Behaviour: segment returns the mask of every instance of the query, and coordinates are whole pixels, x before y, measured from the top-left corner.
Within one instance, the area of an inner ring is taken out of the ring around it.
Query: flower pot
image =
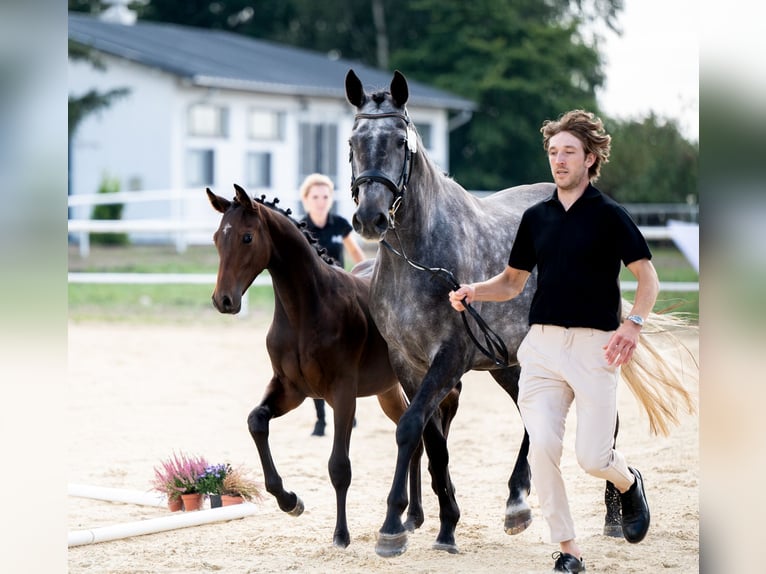
[[[194,493],[192,494],[182,494],[181,497],[182,498],[185,511],[194,511],[202,509],[203,497],[203,493]]]
[[[222,502],[221,495],[219,494],[211,494],[209,495],[210,503],[210,507],[213,508],[217,508],[222,506]]]
[[[240,496],[222,495],[221,496],[222,505],[225,506],[244,503],[244,498]]]
[[[167,502],[169,510],[172,512],[176,512],[182,510],[183,506],[183,503],[180,497],[174,497],[172,498],[168,498]]]

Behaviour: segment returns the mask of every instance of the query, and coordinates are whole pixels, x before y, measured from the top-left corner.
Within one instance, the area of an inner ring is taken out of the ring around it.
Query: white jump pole
[[[97,528],[72,531],[68,532],[68,547],[77,546],[108,541],[211,523],[232,520],[255,514],[258,506],[249,502],[239,504],[197,511],[172,513],[172,515]],[[123,489],[73,484],[68,484],[69,495],[79,497],[159,507],[166,506],[167,500],[163,495]]]
[[[244,503],[204,510],[187,512],[180,512],[167,516],[90,529],[72,531],[68,532],[68,546],[70,547],[103,542],[171,530],[236,519],[255,514],[257,507],[254,503],[244,502]]]

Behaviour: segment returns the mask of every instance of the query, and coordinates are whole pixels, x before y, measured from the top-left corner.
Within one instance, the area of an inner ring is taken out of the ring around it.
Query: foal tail
[[[699,383],[699,366],[693,351],[676,335],[681,331],[693,332],[698,328],[691,325],[681,317],[672,313],[651,313],[644,325],[631,361],[621,366],[621,374],[631,391],[647,413],[652,434],[666,436],[670,435],[670,426],[679,424],[679,411],[683,408],[689,415],[697,412],[696,400],[687,386],[689,382]],[[630,305],[623,304],[623,320],[627,315]]]

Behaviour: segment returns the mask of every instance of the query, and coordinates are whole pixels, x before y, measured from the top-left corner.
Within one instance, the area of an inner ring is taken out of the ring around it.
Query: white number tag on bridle
[[[417,153],[417,139],[416,134],[414,129],[411,125],[407,125],[407,144],[409,149],[411,153]]]

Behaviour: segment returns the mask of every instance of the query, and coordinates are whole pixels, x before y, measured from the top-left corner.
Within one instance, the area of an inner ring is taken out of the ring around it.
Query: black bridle
[[[365,183],[374,182],[382,183],[393,193],[392,205],[389,211],[390,215],[390,223],[393,223],[393,217],[396,210],[403,198],[411,175],[413,150],[417,149],[416,144],[410,140],[416,137],[406,110],[404,113],[393,112],[376,114],[360,113],[355,115],[355,120],[362,119],[376,119],[390,117],[401,119],[407,125],[407,138],[405,148],[404,160],[398,182],[394,182],[387,174],[380,170],[372,169],[364,171],[357,176],[354,172],[353,149],[350,153],[352,175],[351,180],[351,191],[354,202],[358,205],[359,187]]]
[[[351,190],[354,203],[358,205],[359,186],[373,181],[384,184],[393,194],[394,198],[389,209],[389,224],[396,234],[400,246],[402,245],[394,221],[395,213],[402,201],[411,174],[412,164],[412,154],[418,149],[408,139],[416,137],[406,110],[404,114],[395,112],[375,114],[357,114],[354,119],[375,119],[393,117],[403,120],[407,126],[407,144],[405,148],[405,157],[398,183],[394,182],[388,175],[379,170],[366,170],[357,176],[354,175],[353,149],[350,154],[352,173]],[[477,311],[464,298],[461,302],[477,323],[484,336],[486,347],[481,344],[472,331],[464,312],[460,313],[465,329],[478,349],[498,366],[506,368],[509,364],[509,357],[507,349],[503,341],[486,323]],[[451,271],[443,268],[428,267],[409,258],[403,250],[398,251],[384,238],[379,242],[390,251],[416,269],[429,272],[434,277],[445,283],[453,290],[459,289],[460,285]]]

